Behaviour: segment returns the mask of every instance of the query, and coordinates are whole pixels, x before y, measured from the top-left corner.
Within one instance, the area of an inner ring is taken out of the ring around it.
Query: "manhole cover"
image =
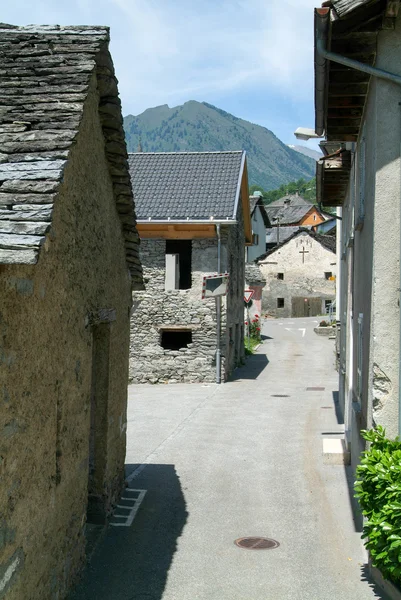
[[[289,397],[289,395],[285,394],[271,394],[271,397],[284,398]]]
[[[307,386],[306,391],[324,391],[325,389],[325,387],[322,387],[317,386],[313,387],[308,387]]]
[[[246,537],[237,539],[234,543],[239,547],[243,549],[254,550],[269,549],[273,549],[278,548],[280,544],[275,540],[269,538],[257,537]]]

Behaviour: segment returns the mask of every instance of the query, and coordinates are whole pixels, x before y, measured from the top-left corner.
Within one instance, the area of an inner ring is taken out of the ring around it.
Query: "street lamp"
[[[323,136],[317,134],[314,129],[301,127],[298,127],[294,133],[295,137],[298,139],[306,141],[310,139],[322,138]]]

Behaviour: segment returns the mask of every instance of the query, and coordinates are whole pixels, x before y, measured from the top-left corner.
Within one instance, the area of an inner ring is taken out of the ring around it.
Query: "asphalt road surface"
[[[334,368],[334,342],[313,332],[314,318],[267,320],[263,327],[263,343],[243,368],[238,369],[230,382],[221,385],[211,384],[137,385],[129,387],[127,459],[127,477],[133,501],[125,501],[136,514],[131,526],[109,527],[70,600],[367,600],[383,597],[367,579],[366,556],[351,511],[352,477],[347,467],[322,464],[322,438],[339,437],[343,429],[336,402],[337,374]],[[241,549],[233,541],[247,536],[272,538],[280,544],[276,549],[257,550]]]

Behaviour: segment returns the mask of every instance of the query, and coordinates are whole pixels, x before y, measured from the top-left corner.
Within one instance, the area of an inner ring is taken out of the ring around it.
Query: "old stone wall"
[[[142,239],[140,249],[146,290],[133,293],[133,312],[131,322],[130,370],[130,381],[137,383],[189,382],[216,381],[216,305],[214,299],[201,300],[203,276],[217,273],[217,239],[192,239],[192,284],[190,290],[165,290],[165,239]],[[229,294],[222,299],[222,326],[221,330],[222,378],[227,377],[242,357],[239,340],[237,353],[229,351],[236,344],[233,332],[237,329],[240,337],[243,320],[243,309],[244,253],[243,228],[241,224],[222,228],[222,271],[230,271]],[[164,349],[161,344],[162,330],[175,328],[191,330],[193,342],[178,350]]]
[[[82,564],[85,546],[84,534],[88,499],[89,443],[93,378],[99,371],[96,359],[108,367],[102,375],[109,392],[102,390],[102,404],[96,410],[97,456],[103,458],[103,464],[94,464],[95,471],[102,469],[102,485],[95,490],[106,512],[119,496],[124,479],[126,412],[126,384],[128,376],[129,314],[131,303],[130,283],[120,222],[117,213],[104,151],[104,141],[98,117],[98,97],[93,79],[76,145],[72,150],[55,203],[52,228],[40,253],[37,266],[0,266],[0,476],[0,597],[9,600],[35,600],[62,599]],[[115,309],[115,320],[108,324],[92,325],[102,309]],[[95,353],[93,342],[95,337],[99,344]]]
[[[335,282],[325,279],[325,272],[336,274],[336,255],[324,247],[305,232],[298,235],[259,263],[260,268],[267,281],[262,294],[262,310],[270,315],[283,318],[292,316],[292,298],[299,297],[311,298],[316,297],[322,299],[322,315],[324,311],[324,300],[335,300]],[[278,301],[280,297],[284,302],[284,306],[278,307]],[[278,279],[280,272],[284,279]]]

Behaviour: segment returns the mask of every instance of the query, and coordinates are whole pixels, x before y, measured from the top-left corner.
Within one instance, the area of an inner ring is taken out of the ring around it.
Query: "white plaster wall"
[[[255,210],[251,220],[252,232],[259,236],[259,244],[247,247],[247,262],[252,262],[265,253],[266,249],[266,229],[262,214],[258,205]]]
[[[400,324],[399,305],[400,269],[399,265],[400,251],[400,189],[401,185],[400,174],[401,114],[401,87],[376,78],[370,92],[375,99],[376,117],[370,120],[375,127],[374,135],[376,179],[375,184],[376,197],[375,202],[373,282],[373,295],[372,306],[373,310],[371,346],[372,356],[370,367],[372,371],[372,388],[371,393],[373,416],[375,422],[382,424],[390,435],[395,436],[398,432],[398,380],[399,358],[399,330]],[[379,33],[376,66],[401,76],[401,14],[398,19],[395,31],[383,31]]]
[[[266,280],[266,286],[263,291],[263,309],[274,315],[282,317],[291,316],[291,298],[299,296],[312,297],[318,297],[335,300],[335,281],[325,280],[325,272],[336,273],[336,265],[337,261],[335,253],[325,248],[305,232],[299,235],[258,263]],[[277,308],[277,297],[285,298],[285,306],[281,309]],[[284,273],[284,280],[277,279],[277,273]],[[303,263],[303,250],[305,250]],[[322,300],[322,313],[324,303]]]

